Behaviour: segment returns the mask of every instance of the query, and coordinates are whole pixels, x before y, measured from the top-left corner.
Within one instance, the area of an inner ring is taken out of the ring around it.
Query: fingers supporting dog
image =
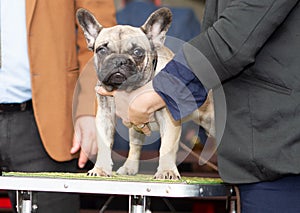
[[[106,90],[106,89],[101,86],[96,86],[95,89],[96,92],[101,95],[106,96],[114,96],[115,92],[116,91],[112,91],[110,92]]]
[[[132,125],[135,130],[148,136],[151,134],[151,130],[149,124],[150,123],[145,123],[136,125],[132,124]]]

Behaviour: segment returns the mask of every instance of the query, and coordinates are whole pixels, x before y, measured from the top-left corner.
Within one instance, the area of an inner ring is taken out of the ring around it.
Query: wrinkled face
[[[94,58],[95,66],[100,84],[104,86],[109,91],[117,89],[125,90],[129,92],[144,85],[151,80],[155,73],[155,68],[157,60],[157,50],[163,46],[167,30],[168,30],[172,20],[172,14],[169,8],[160,8],[152,13],[141,27],[134,27],[126,25],[119,25],[108,28],[103,27],[90,12],[82,8],[79,8],[76,13],[77,20],[83,31],[86,39],[88,48],[94,52]]]
[[[109,91],[116,89],[130,91],[143,85],[152,79],[154,75],[154,69],[156,58],[156,53],[153,45],[144,32],[139,28],[128,26],[116,26],[109,28],[105,28],[101,31],[96,39],[94,47],[94,57],[97,74],[99,80],[105,88]]]

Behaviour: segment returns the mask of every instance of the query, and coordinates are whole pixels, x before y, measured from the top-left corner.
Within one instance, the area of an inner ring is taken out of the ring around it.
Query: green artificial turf
[[[132,176],[122,175],[118,175],[114,173],[112,177],[87,176],[87,174],[85,173],[68,173],[46,172],[37,172],[33,173],[21,172],[5,172],[1,175],[9,177],[28,177],[51,178],[76,179],[80,180],[84,179],[91,180],[97,180],[101,181],[105,180],[110,181],[116,181],[139,182],[151,182],[170,183],[174,183],[197,184],[220,184],[224,182],[219,178],[214,178],[192,177],[181,177],[181,180],[159,180],[153,179],[152,175],[139,174]]]

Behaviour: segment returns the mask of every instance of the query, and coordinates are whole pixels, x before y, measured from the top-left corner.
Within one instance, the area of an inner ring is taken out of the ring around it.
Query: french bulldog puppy
[[[83,30],[87,43],[89,49],[94,52],[94,63],[98,78],[99,84],[109,91],[116,90],[123,90],[127,92],[132,92],[151,81],[156,73],[160,71],[173,56],[173,52],[164,45],[166,34],[170,26],[172,19],[171,11],[167,8],[160,8],[149,16],[145,23],[140,27],[134,27],[126,25],[118,25],[108,28],[104,28],[89,11],[83,9],[79,9],[76,14],[78,22]],[[97,95],[97,101],[98,105],[96,117],[97,141],[98,149],[97,158],[93,169],[88,171],[88,175],[97,176],[111,176],[113,163],[111,155],[116,123],[116,107],[114,97]],[[181,127],[180,122],[175,122],[165,107],[157,111],[154,116],[155,121],[149,124],[152,131],[159,130],[161,135],[161,146],[159,152],[159,164],[156,172],[153,178],[160,179],[181,179],[176,164],[176,155],[178,150],[181,131]],[[134,175],[138,173],[141,149],[146,136],[136,128],[130,127],[129,130],[130,148],[128,157],[123,166],[117,170],[117,174],[130,175]],[[208,98],[201,108],[197,110],[186,119],[192,119],[207,130],[209,134],[214,135],[213,105],[210,93]]]

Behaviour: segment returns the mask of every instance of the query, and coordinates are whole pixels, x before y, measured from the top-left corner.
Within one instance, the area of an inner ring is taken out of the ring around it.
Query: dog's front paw
[[[87,172],[87,176],[99,176],[110,177],[112,176],[112,172],[104,171],[104,170],[100,168],[94,167],[94,168],[90,170]]]
[[[133,175],[138,174],[136,173],[138,172],[133,169],[122,166],[122,167],[119,168],[116,172],[117,174],[122,175]]]
[[[139,169],[138,163],[137,163],[134,161],[126,161],[123,166],[118,169],[116,173],[122,175],[136,175],[138,173],[138,169]]]
[[[177,180],[181,179],[181,177],[179,173],[177,172],[179,171],[167,170],[163,170],[161,171],[157,171],[153,178],[155,179],[164,180]]]

